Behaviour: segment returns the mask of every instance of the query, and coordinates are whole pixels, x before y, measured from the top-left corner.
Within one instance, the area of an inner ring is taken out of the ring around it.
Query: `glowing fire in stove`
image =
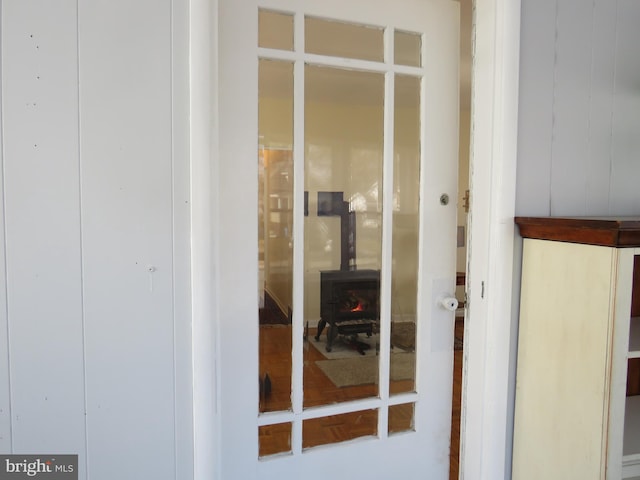
[[[358,302],[358,303],[355,307],[350,310],[352,312],[358,312],[365,311],[365,309],[362,303],[360,302]]]
[[[364,312],[368,312],[369,303],[368,299],[362,297],[362,293],[359,291],[348,290],[347,293],[347,297],[342,304],[341,311],[351,313]]]

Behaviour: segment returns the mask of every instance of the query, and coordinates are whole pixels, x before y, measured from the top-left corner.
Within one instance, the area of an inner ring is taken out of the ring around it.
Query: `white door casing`
[[[461,425],[461,479],[467,470],[478,479],[508,478],[510,468],[510,434],[512,423],[513,366],[515,359],[511,340],[516,333],[507,334],[509,319],[517,316],[511,312],[513,286],[511,269],[501,268],[513,263],[513,227],[507,224],[515,209],[515,197],[511,188],[515,183],[518,96],[520,0],[475,0],[473,41],[486,46],[479,54],[475,48],[473,65],[474,85],[472,123],[485,130],[477,138],[490,138],[486,143],[471,145],[471,214],[486,221],[475,221],[469,228],[470,242],[467,277],[468,293],[480,292],[481,282],[488,282],[483,296],[476,295],[476,307],[467,312],[467,321],[476,325],[465,332],[465,345],[463,401],[463,417]],[[218,31],[223,20],[218,16],[219,0],[191,0],[190,5],[190,112],[192,245],[194,406],[194,479],[220,478],[220,463],[216,454],[220,440],[216,428],[219,423],[217,368],[218,336],[214,334],[218,276],[213,265],[213,257],[218,245],[217,193],[213,187],[217,181],[218,146],[218,74],[220,65]],[[496,305],[502,314],[488,316],[486,302]],[[495,268],[489,271],[486,260],[489,255]],[[505,241],[492,242],[495,233]],[[497,109],[501,114],[496,119],[493,114]],[[490,357],[490,369],[485,367]]]

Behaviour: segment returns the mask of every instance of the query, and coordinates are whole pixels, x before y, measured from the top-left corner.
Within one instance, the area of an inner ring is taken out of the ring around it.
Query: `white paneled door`
[[[214,107],[219,142],[214,157],[215,247],[217,357],[216,362],[218,437],[217,472],[220,479],[349,478],[448,478],[453,355],[458,131],[458,3],[450,0],[296,0],[220,0],[217,45],[219,56]]]

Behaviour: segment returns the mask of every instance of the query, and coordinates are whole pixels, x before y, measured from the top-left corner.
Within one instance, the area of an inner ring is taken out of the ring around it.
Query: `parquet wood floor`
[[[261,357],[260,376],[262,380],[268,372],[272,389],[269,395],[261,399],[261,411],[277,411],[290,409],[291,373],[291,328],[283,325],[265,325],[261,327],[260,344],[260,353]],[[375,396],[378,392],[376,385],[363,385],[337,388],[316,364],[316,360],[321,360],[325,357],[314,348],[305,343],[304,358],[305,363],[304,378],[304,405],[308,407]],[[367,411],[306,421],[303,425],[303,446],[306,447],[339,442],[376,433],[377,415],[375,411]],[[459,436],[462,363],[462,351],[454,351],[454,373],[450,462],[450,480],[458,479]],[[289,451],[290,424],[265,426],[260,428],[260,455],[267,455]],[[406,431],[411,428],[413,413],[413,405],[400,405],[392,408],[389,413],[389,427],[392,432]],[[413,391],[413,381],[393,381],[390,387],[392,393]],[[462,337],[463,321],[457,321],[456,326],[456,336]]]

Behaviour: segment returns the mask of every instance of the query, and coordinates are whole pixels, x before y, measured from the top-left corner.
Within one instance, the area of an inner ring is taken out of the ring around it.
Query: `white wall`
[[[640,4],[635,0],[596,0],[589,2],[578,0],[548,1],[522,0],[522,11],[520,90],[517,187],[517,215],[640,215],[640,190],[637,185],[640,174],[640,57],[637,52],[640,41]]]
[[[189,271],[189,218],[187,0],[4,0],[1,4],[1,115],[2,207],[0,245],[0,453],[78,453],[80,479],[189,479],[192,475]]]

